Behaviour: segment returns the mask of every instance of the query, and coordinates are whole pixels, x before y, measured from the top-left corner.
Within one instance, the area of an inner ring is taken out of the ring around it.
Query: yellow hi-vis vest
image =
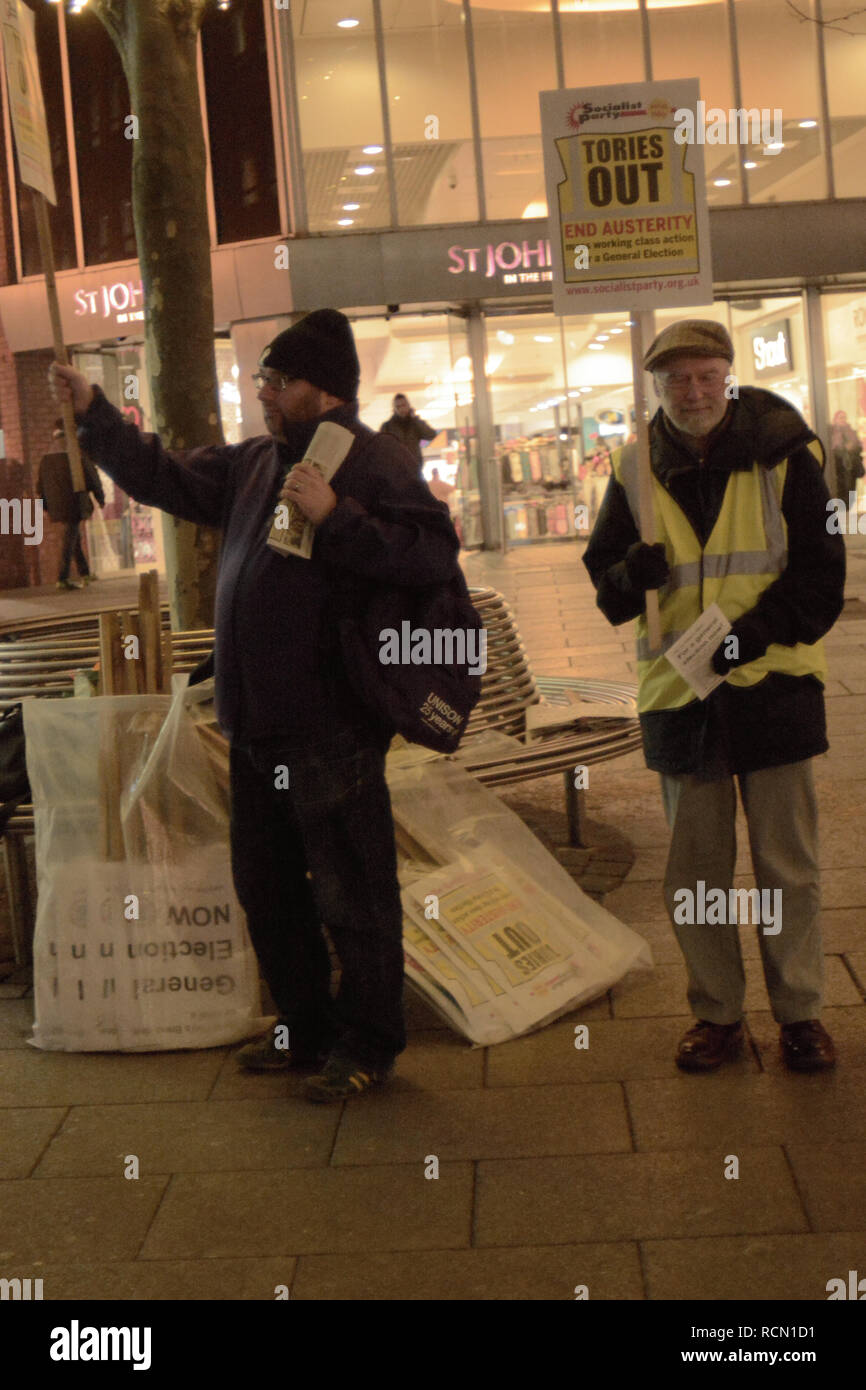
[[[678,708],[694,701],[697,696],[662,654],[715,602],[731,623],[754,607],[761,593],[781,575],[787,563],[787,525],[780,505],[787,471],[785,460],[771,470],[755,462],[750,470],[731,472],[719,516],[703,548],[682,509],[652,474],[652,490],[657,540],[663,542],[671,577],[658,592],[662,642],[661,653],[650,659],[646,615],[637,618],[637,645],[640,713]],[[814,675],[824,684],[828,674],[822,641],[812,644],[770,645],[763,657],[731,671],[726,680],[744,688],[758,683],[771,671],[797,676]],[[614,474],[624,488],[636,526],[640,527],[636,448],[626,445],[611,456]],[[816,442],[808,446],[820,461],[820,445]]]

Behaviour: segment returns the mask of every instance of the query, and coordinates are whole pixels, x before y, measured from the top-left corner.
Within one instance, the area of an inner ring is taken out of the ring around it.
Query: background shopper
[[[432,441],[439,432],[417,416],[405,395],[399,393],[393,397],[393,414],[381,427],[381,433],[389,434],[398,440],[411,454],[420,476],[423,465],[421,441]]]
[[[77,495],[73,489],[69,456],[64,448],[43,456],[40,462],[37,483],[37,490],[42,499],[50,519],[66,525],[57,588],[74,589],[81,587],[69,579],[71,563],[74,558],[80,576],[85,584],[93,582],[99,577],[91,573],[83,548],[80,533],[80,523],[93,514],[92,494],[101,508],[105,503],[105,495],[98,473],[91,460],[81,453],[86,491]],[[52,437],[59,442],[65,440],[63,419],[56,419]]]

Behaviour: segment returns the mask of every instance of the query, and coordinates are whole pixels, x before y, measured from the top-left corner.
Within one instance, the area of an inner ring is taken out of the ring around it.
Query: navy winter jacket
[[[291,426],[285,443],[264,435],[231,446],[214,446],[178,452],[166,450],[156,435],[141,433],[97,389],[87,413],[77,417],[82,446],[130,497],[189,521],[220,528],[223,536],[218,572],[215,610],[215,692],[219,725],[235,745],[278,740],[289,746],[326,745],[341,728],[370,733],[375,723],[359,704],[343,663],[337,627],[338,612],[359,612],[372,587],[392,588],[397,619],[401,590],[444,582],[458,572],[458,539],[445,508],[405,466],[403,446],[359,423],[356,402],[344,404],[321,416],[351,430],[357,439],[331,483],[339,504],[317,529],[311,560],[282,556],[265,545],[287,470],[302,459],[320,420]]]

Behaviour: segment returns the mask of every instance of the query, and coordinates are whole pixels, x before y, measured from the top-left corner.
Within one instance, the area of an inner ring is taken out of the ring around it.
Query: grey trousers
[[[776,1022],[786,1024],[819,1017],[823,987],[823,954],[819,921],[820,895],[816,798],[811,759],[742,775],[737,778],[747,822],[753,868],[758,890],[769,890],[764,901],[782,908],[770,932],[762,924],[748,929],[757,930],[767,990]],[[724,924],[676,921],[687,914],[685,888],[693,893],[696,909],[711,889],[721,889],[729,900],[736,860],[736,791],[733,777],[713,781],[663,775],[662,796],[672,836],[664,883],[665,902],[688,969],[688,1001],[696,1018],[719,1024],[736,1023],[743,1015],[745,981],[738,926],[729,908]],[[741,912],[739,921],[754,921],[755,915]]]

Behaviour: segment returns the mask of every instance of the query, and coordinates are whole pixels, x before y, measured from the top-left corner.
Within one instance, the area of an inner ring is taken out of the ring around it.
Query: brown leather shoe
[[[734,1059],[741,1052],[744,1039],[742,1021],[727,1025],[719,1025],[701,1020],[684,1035],[679,1045],[675,1060],[679,1069],[690,1072],[705,1072],[717,1069],[725,1061]]]
[[[806,1072],[832,1069],[836,1063],[836,1054],[832,1039],[819,1021],[814,1019],[781,1026],[780,1038],[783,1061],[789,1069]]]

